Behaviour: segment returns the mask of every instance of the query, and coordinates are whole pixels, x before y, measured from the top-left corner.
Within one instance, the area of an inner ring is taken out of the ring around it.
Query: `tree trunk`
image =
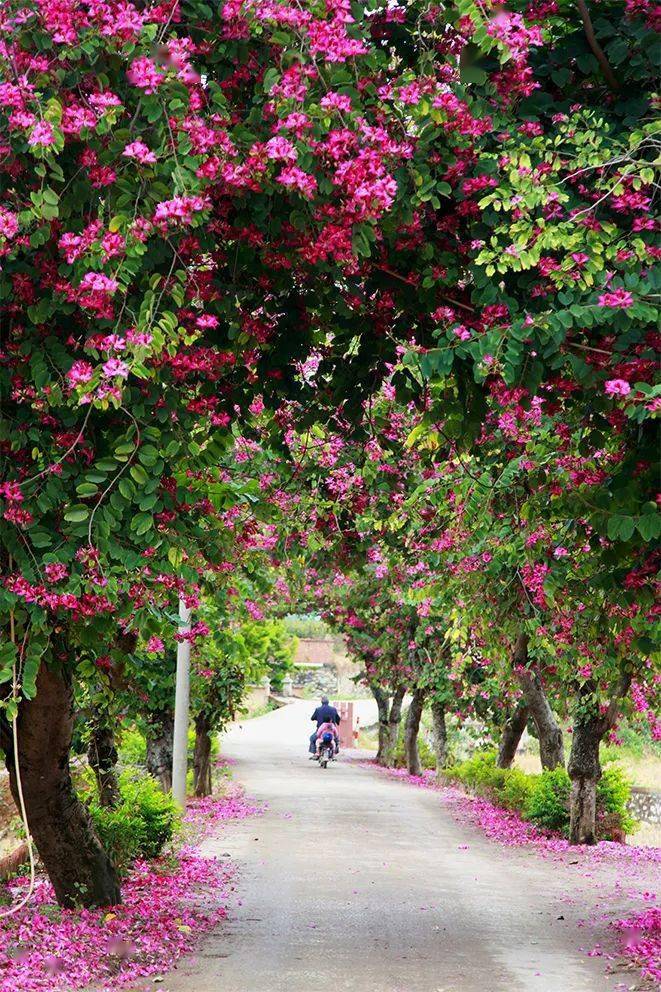
[[[403,701],[405,693],[405,689],[397,687],[392,696],[380,686],[374,683],[370,683],[370,688],[377,704],[379,720],[378,743],[376,762],[385,767],[392,767],[394,762]]]
[[[414,692],[407,716],[404,734],[406,761],[407,772],[411,775],[419,776],[423,773],[420,761],[418,745],[418,735],[424,703],[424,691],[418,688]]]
[[[526,727],[529,715],[529,709],[525,700],[520,700],[504,724],[496,764],[498,768],[510,768],[512,764],[523,733]]]
[[[438,775],[446,765],[448,758],[447,733],[444,704],[434,701],[431,703],[431,710],[433,725],[433,737],[436,762],[436,769]]]
[[[603,717],[593,716],[574,724],[568,770],[571,781],[570,812],[570,844],[594,844],[596,840],[596,788],[602,773],[599,758],[600,742],[605,729]]]
[[[194,792],[197,797],[203,797],[211,795],[212,791],[211,750],[212,743],[210,734],[211,728],[208,718],[203,714],[199,714],[195,720],[194,777]]]
[[[115,808],[120,800],[120,791],[116,771],[118,756],[113,730],[108,714],[97,710],[93,714],[91,718],[91,729],[88,747],[88,758],[89,764],[95,774],[99,795],[100,804],[107,808]]]
[[[394,767],[396,750],[405,692],[405,688],[397,688],[393,694],[389,711],[386,737],[382,763],[386,767]]]
[[[172,709],[166,709],[152,712],[148,714],[146,732],[147,768],[150,774],[157,779],[162,789],[166,794],[172,790],[172,761],[174,726],[174,714]]]
[[[34,699],[21,701],[18,718],[19,763],[26,810],[31,834],[54,889],[59,904],[67,908],[115,905],[122,900],[115,869],[98,840],[88,812],[75,793],[71,777],[69,759],[73,725],[73,691],[70,677],[42,664],[37,680],[37,691]],[[6,747],[6,760],[13,797],[18,804],[18,788],[13,746]]]
[[[383,765],[387,746],[389,726],[388,721],[390,696],[378,685],[374,683],[370,683],[370,688],[377,704],[378,716],[378,745],[376,759],[377,763]]]
[[[564,752],[562,731],[557,722],[544,691],[538,671],[527,669],[528,653],[528,635],[522,634],[517,639],[514,651],[514,658],[516,674],[538,735],[542,768],[551,770],[559,766],[564,766]]]

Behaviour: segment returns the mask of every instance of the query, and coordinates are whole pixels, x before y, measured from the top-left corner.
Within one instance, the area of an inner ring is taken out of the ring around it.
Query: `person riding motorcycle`
[[[336,723],[329,721],[320,726],[316,733],[316,755],[318,756],[321,752],[323,744],[332,738],[334,745],[334,753],[337,754],[339,750],[339,735]]]
[[[321,699],[321,705],[316,708],[311,718],[316,724],[316,729],[310,737],[309,750],[311,760],[316,757],[317,739],[317,733],[320,726],[325,723],[329,722],[338,727],[341,719],[337,710],[334,706],[330,705],[328,697],[325,694]],[[336,741],[336,753],[339,749],[339,745]]]

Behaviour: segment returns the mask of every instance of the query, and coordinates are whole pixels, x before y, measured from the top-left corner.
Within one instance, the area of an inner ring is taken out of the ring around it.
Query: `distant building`
[[[307,688],[314,688],[321,692],[335,693],[347,691],[347,687],[352,685],[350,678],[357,670],[355,665],[348,656],[344,644],[340,639],[324,638],[299,638],[294,662],[295,670],[292,674],[295,691]]]

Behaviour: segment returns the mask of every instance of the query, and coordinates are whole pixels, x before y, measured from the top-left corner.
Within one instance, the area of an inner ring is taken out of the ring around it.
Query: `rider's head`
[[[329,704],[329,700],[328,696],[324,695],[323,697],[322,695],[321,701],[322,705],[327,705]]]

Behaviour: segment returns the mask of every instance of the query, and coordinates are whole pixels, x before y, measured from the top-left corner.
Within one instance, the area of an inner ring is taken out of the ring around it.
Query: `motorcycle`
[[[318,755],[318,760],[321,767],[326,768],[329,762],[335,760],[335,743],[331,734],[325,734]]]

